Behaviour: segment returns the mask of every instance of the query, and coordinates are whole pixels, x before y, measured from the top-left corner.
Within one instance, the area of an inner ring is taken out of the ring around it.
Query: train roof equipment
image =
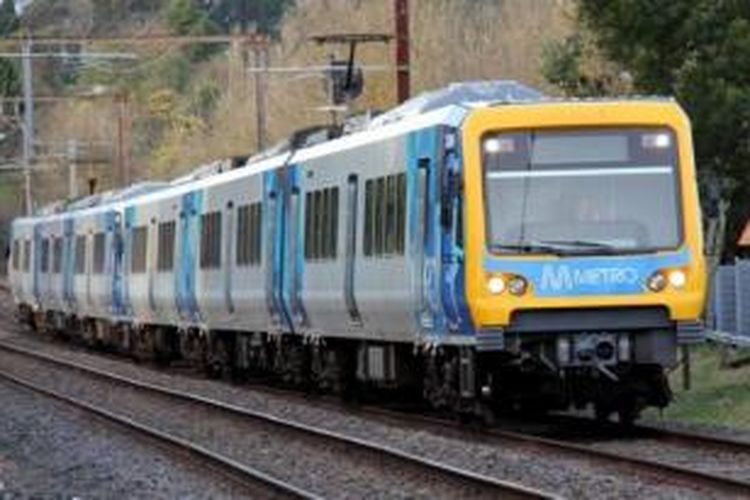
[[[405,102],[399,106],[373,119],[370,128],[380,127],[403,119],[412,116],[421,114],[451,105],[468,106],[540,101],[547,97],[536,89],[513,80],[498,80],[496,81],[479,81],[452,83],[448,87],[423,93]]]

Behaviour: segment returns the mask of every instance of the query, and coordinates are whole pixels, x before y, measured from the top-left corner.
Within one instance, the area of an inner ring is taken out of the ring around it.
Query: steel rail
[[[627,429],[629,436],[673,442],[688,447],[702,447],[707,445],[722,451],[733,453],[739,453],[750,454],[750,439],[735,439],[723,436],[712,435],[704,432],[695,432],[664,427],[657,422],[645,423],[641,422]],[[590,417],[566,414],[557,414],[552,416],[554,420],[566,425],[580,426],[593,424],[594,420]],[[609,430],[607,426],[611,426],[613,433],[621,429],[612,422],[599,423],[605,433]]]
[[[608,465],[617,468],[627,468],[629,472],[653,476],[662,481],[666,478],[672,479],[675,483],[689,485],[698,488],[708,488],[731,495],[750,496],[750,482],[722,475],[718,475],[692,468],[680,466],[656,460],[625,455],[616,452],[599,449],[582,444],[515,431],[510,431],[490,428],[471,432],[451,421],[438,418],[390,410],[377,407],[364,407],[360,412],[377,417],[384,417],[395,422],[409,422],[423,430],[429,428],[442,431],[454,432],[458,436],[478,442],[487,443],[487,439],[495,440],[500,443],[514,442],[540,449],[561,452],[573,458],[583,457],[595,460],[602,465]],[[724,439],[702,436],[703,442],[726,444]],[[732,446],[742,446],[741,442],[730,441]],[[742,452],[750,454],[750,446],[746,446]]]
[[[131,387],[191,403],[198,404],[236,416],[253,420],[287,430],[295,431],[305,435],[334,442],[380,456],[421,470],[429,474],[439,474],[452,478],[489,496],[500,496],[507,498],[557,499],[559,496],[517,483],[484,475],[416,455],[381,444],[323,429],[280,417],[198,395],[142,381],[135,380],[104,370],[82,364],[56,358],[46,354],[0,342],[0,350],[36,359],[54,365],[74,370],[122,385]]]
[[[153,427],[139,423],[134,420],[75,398],[47,389],[41,386],[22,379],[3,370],[0,370],[0,378],[28,390],[65,403],[148,437],[168,446],[198,458],[210,465],[210,469],[233,481],[253,491],[257,492],[260,487],[285,497],[316,500],[320,497],[256,469],[221,455],[194,443],[161,431]]]

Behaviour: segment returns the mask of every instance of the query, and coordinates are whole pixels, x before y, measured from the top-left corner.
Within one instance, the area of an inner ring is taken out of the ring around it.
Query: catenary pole
[[[396,48],[397,84],[397,99],[399,103],[403,102],[410,97],[410,39],[409,16],[409,0],[395,0]]]
[[[34,129],[34,108],[32,80],[32,73],[31,56],[32,42],[30,36],[25,39],[22,49],[24,57],[22,59],[23,98],[24,108],[23,149],[25,211],[27,215],[31,215],[33,207],[31,188],[31,174],[30,170],[33,159]]]

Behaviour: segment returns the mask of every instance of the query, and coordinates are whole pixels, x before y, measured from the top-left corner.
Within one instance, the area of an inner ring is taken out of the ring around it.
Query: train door
[[[75,255],[74,250],[75,239],[74,228],[74,219],[71,217],[65,219],[63,226],[64,243],[63,260],[63,297],[69,311],[76,312],[76,301],[74,291],[74,259]]]
[[[288,166],[284,174],[285,188],[288,202],[285,208],[286,233],[285,261],[283,272],[285,289],[284,301],[293,329],[302,327],[307,323],[306,313],[301,295],[303,266],[304,262],[302,235],[304,231],[302,212],[301,190],[298,176],[299,169],[295,166]]]
[[[149,221],[148,230],[149,251],[147,255],[147,266],[146,271],[148,274],[148,302],[151,318],[158,316],[159,312],[156,302],[155,293],[155,282],[157,271],[157,255],[160,250],[159,247],[160,243],[158,236],[158,220],[153,216]]]
[[[357,235],[357,225],[359,210],[359,177],[355,174],[348,176],[346,194],[346,213],[345,236],[344,240],[345,248],[345,262],[343,292],[344,299],[350,322],[355,325],[361,325],[362,321],[357,302],[355,292],[355,269],[357,249],[356,247]]]
[[[40,276],[41,249],[42,227],[41,223],[36,223],[33,228],[33,239],[31,252],[32,258],[30,269],[32,274],[32,291],[35,304],[41,303]]]
[[[426,333],[435,333],[442,330],[444,317],[442,309],[442,301],[440,284],[441,276],[441,246],[439,226],[440,222],[440,193],[442,166],[438,156],[440,135],[436,128],[416,134],[413,154],[417,154],[416,183],[413,202],[414,212],[412,223],[414,228],[413,249],[414,293],[416,297],[419,330]]]
[[[184,195],[182,199],[182,208],[180,212],[180,233],[179,256],[176,268],[175,277],[176,281],[175,294],[177,310],[181,319],[192,322],[201,318],[195,293],[196,282],[196,253],[199,245],[200,227],[200,210],[202,202],[202,192],[194,191]]]
[[[464,236],[463,212],[462,165],[458,129],[443,126],[441,146],[439,151],[442,167],[442,173],[440,185],[440,236],[442,275],[440,280],[447,328],[452,333],[471,333],[471,321],[465,299],[464,286],[463,240]]]
[[[111,244],[107,246],[111,253],[112,272],[111,283],[111,312],[115,315],[123,315],[123,255],[124,251],[123,228],[121,217],[119,213],[114,213],[112,217],[111,228]]]
[[[271,171],[263,174],[264,178],[263,199],[263,213],[262,211],[264,234],[263,264],[265,271],[265,289],[266,305],[271,321],[270,328],[274,330],[291,330],[291,324],[284,300],[284,253],[285,225],[284,200],[285,196],[284,175],[279,171]]]
[[[223,246],[223,254],[222,258],[223,268],[223,299],[226,312],[231,315],[235,310],[234,302],[232,294],[232,273],[235,268],[235,264],[236,256],[233,254],[236,247],[236,208],[233,201],[229,201],[226,206],[224,220],[224,231],[222,232]]]

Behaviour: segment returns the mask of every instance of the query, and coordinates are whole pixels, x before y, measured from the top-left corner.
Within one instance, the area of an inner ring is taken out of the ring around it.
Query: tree
[[[172,31],[179,35],[208,35],[218,33],[218,28],[209,18],[207,13],[203,10],[192,0],[171,0],[166,11],[166,16],[167,22]],[[216,46],[194,44],[189,46],[185,50],[191,61],[196,62],[204,60],[210,57],[219,50]]]
[[[259,32],[276,35],[279,24],[287,10],[295,5],[294,0],[210,0],[207,4],[210,10],[211,19],[229,33],[236,25],[245,30],[249,29],[254,25]]]
[[[19,28],[19,20],[15,10],[15,5],[13,0],[3,0],[2,4],[0,4],[0,36],[7,37]]]
[[[20,81],[17,63],[9,59],[0,58],[0,95],[5,96],[13,96],[18,95],[20,88]],[[19,20],[16,14],[13,0],[4,0],[0,6],[0,38],[6,38],[12,35],[19,27]]]
[[[632,80],[633,91],[640,93],[673,95],[686,110],[692,121],[697,164],[704,188],[718,179],[723,197],[730,202],[728,237],[730,245],[750,213],[750,2],[742,0],[576,0],[578,24],[582,32],[590,34],[596,48],[603,57],[615,65],[615,72],[625,72]],[[567,41],[547,51],[544,65],[547,77],[567,91],[575,93],[581,89],[574,80],[586,74],[582,53],[564,45]],[[709,212],[713,209],[711,200],[705,200]],[[602,91],[612,90],[605,85]]]

